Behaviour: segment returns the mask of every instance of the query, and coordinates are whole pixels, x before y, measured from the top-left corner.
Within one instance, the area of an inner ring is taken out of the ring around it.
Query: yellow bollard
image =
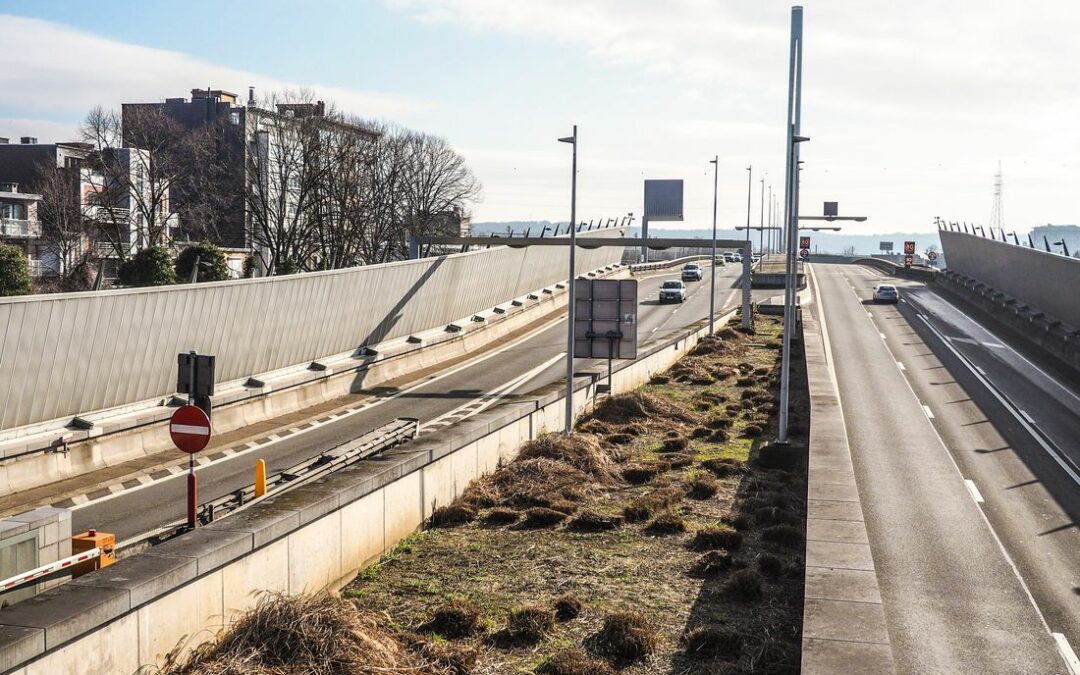
[[[264,459],[257,459],[256,466],[254,492],[254,497],[263,497],[266,493],[266,465]]]

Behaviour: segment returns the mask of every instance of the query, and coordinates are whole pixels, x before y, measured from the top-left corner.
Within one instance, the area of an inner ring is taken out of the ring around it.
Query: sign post
[[[637,355],[637,325],[636,318],[638,303],[636,280],[583,279],[578,281],[575,290],[574,358],[606,358],[608,363],[607,393],[612,393],[612,359],[635,359]]]
[[[931,250],[926,253],[927,258],[931,265],[936,265],[938,254],[935,250]]]
[[[801,261],[806,262],[809,258],[810,253],[811,237],[809,236],[800,236],[799,249],[799,256]]]
[[[912,267],[914,260],[914,256],[916,248],[916,241],[904,241],[904,265],[906,269]]]
[[[188,489],[187,498],[187,514],[188,526],[193,529],[197,526],[197,479],[194,469],[194,455],[205,448],[209,441],[211,432],[210,420],[202,409],[193,405],[186,405],[179,408],[174,412],[170,421],[170,436],[177,448],[189,454],[189,470],[187,482]]]

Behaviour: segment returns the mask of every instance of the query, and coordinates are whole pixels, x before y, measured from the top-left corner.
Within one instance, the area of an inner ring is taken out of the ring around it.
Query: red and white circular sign
[[[190,454],[194,454],[204,449],[209,442],[211,431],[210,419],[202,409],[192,405],[186,405],[177,409],[172,415],[169,428],[171,437],[177,448]]]

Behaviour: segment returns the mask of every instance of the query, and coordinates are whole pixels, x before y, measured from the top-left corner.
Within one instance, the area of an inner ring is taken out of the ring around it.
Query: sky
[[[83,2],[0,0],[0,31],[5,47],[0,79],[0,137],[36,136],[43,142],[73,139],[88,109],[188,95],[194,86],[263,93],[305,86],[343,111],[443,136],[464,156],[484,187],[473,213],[475,221],[568,220],[570,196],[570,147],[555,140],[579,126],[578,216],[584,220],[642,211],[644,178],[684,178],[686,222],[671,227],[703,227],[712,223],[712,157],[718,156],[719,225],[728,228],[747,221],[748,166],[752,166],[751,222],[760,222],[761,187],[782,193],[790,4],[771,0],[293,0],[179,0]],[[964,0],[810,0],[805,3],[803,135],[802,214],[817,214],[823,201],[838,201],[843,214],[867,216],[866,223],[844,225],[850,234],[934,230],[934,217],[987,224],[991,216],[995,172],[1002,163],[1005,226],[1022,231],[1038,223],[1080,223],[1075,191],[1080,181],[1080,40],[1080,3],[1054,0],[1023,3]]]

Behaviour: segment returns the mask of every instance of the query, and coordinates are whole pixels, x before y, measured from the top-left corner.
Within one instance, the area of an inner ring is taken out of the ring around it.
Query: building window
[[[229,113],[229,120],[230,124],[235,125],[240,125],[240,111],[234,111]]]

